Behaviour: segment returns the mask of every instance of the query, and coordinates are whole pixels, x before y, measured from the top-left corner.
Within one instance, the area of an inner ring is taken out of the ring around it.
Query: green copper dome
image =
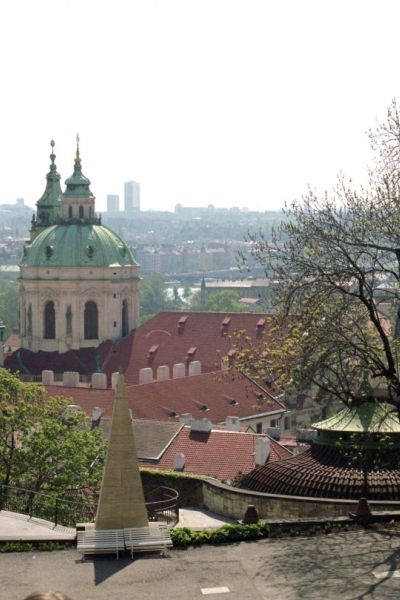
[[[124,241],[113,231],[103,225],[80,225],[68,224],[66,225],[54,225],[43,230],[32,242],[25,245],[23,258],[20,264],[23,267],[50,267],[54,268],[65,267],[83,267],[138,266],[131,251]]]

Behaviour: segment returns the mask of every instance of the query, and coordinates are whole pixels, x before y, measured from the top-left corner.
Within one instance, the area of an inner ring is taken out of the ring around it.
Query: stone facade
[[[55,274],[53,269],[25,267],[21,266],[20,291],[20,318],[22,346],[35,352],[40,350],[64,352],[71,349],[97,346],[103,341],[109,339],[115,340],[121,338],[123,333],[123,320],[122,316],[124,300],[127,306],[128,332],[137,327],[139,322],[139,278],[137,266],[125,266],[93,268],[83,267],[60,268]],[[84,330],[84,316],[85,304],[89,301],[95,302],[98,309],[98,339],[85,339]],[[55,339],[44,339],[44,318],[46,305],[50,301],[54,302],[55,318]]]
[[[254,505],[261,519],[281,519],[322,518],[330,518],[342,516],[348,516],[349,512],[354,512],[358,502],[354,500],[288,496],[275,494],[269,494],[240,489],[211,480],[203,482],[203,505],[210,511],[235,519],[242,519],[249,504]],[[392,501],[368,501],[372,511],[400,511],[400,502]]]

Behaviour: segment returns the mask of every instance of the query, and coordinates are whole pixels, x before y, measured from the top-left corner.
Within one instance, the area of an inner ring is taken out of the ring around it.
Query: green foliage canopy
[[[400,323],[400,121],[396,101],[388,109],[387,120],[369,135],[376,158],[370,173],[370,183],[366,189],[355,190],[352,182],[340,176],[334,193],[320,196],[310,188],[301,201],[294,201],[285,211],[287,217],[273,233],[272,243],[261,234],[252,236],[254,257],[264,268],[267,275],[277,281],[274,302],[277,313],[276,322],[285,328],[273,348],[268,349],[269,366],[282,387],[306,390],[315,387],[323,394],[338,397],[346,403],[357,399],[357,391],[365,372],[372,383],[382,386],[391,400],[400,407],[399,345]],[[250,349],[241,355],[242,367],[253,371],[264,358],[260,351],[252,362]]]
[[[195,292],[190,300],[189,305],[190,310],[197,311],[226,312],[246,312],[246,306],[239,302],[239,296],[236,291],[224,290],[225,291],[207,293],[206,302],[202,301],[201,291]]]
[[[46,397],[45,389],[40,385],[22,382],[14,375],[4,369],[0,369],[0,485],[8,485],[60,495],[71,489],[80,490],[87,486],[98,489],[100,483],[105,447],[102,432],[97,429],[91,430],[85,414],[81,411],[68,409],[69,400],[60,396],[52,398]]]
[[[2,320],[5,326],[4,339],[11,333],[13,327],[17,327],[19,322],[18,311],[19,304],[18,285],[16,282],[7,282],[0,290],[0,320]]]

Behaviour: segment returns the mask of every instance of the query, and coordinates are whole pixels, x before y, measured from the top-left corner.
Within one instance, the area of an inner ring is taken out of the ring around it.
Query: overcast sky
[[[280,208],[285,201],[301,196],[309,183],[320,189],[331,188],[340,169],[362,182],[371,155],[365,131],[384,116],[392,97],[400,97],[399,33],[400,7],[399,1],[317,0],[13,0],[2,4],[0,26],[1,75],[0,150],[1,171],[0,202],[13,202],[19,196],[32,206],[42,193],[49,162],[50,139],[56,140],[57,167],[64,181],[72,172],[76,133],[80,132],[83,172],[91,179],[98,209],[103,210],[107,193],[123,194],[123,182],[133,179],[141,183],[142,209],[172,209],[177,202],[187,205],[246,206],[260,211]]]

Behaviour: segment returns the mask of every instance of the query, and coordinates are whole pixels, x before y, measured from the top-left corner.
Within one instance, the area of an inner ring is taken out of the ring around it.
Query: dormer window
[[[221,325],[221,333],[224,337],[227,333],[228,329],[231,319],[230,317],[225,317],[222,322]]]
[[[47,260],[48,259],[50,259],[53,254],[54,248],[53,250],[53,246],[49,245],[48,244],[45,248],[45,252]]]
[[[95,254],[95,250],[94,246],[90,245],[89,244],[86,248],[86,253],[89,258],[93,258],[94,254]]]
[[[182,333],[184,330],[185,325],[189,316],[185,315],[181,317],[180,318],[178,321],[178,325],[177,327],[178,333]]]
[[[155,355],[159,347],[159,344],[153,344],[148,351],[148,358],[154,358]]]
[[[263,336],[265,329],[265,322],[266,322],[265,318],[260,318],[257,323],[256,328],[256,337],[259,338]]]

